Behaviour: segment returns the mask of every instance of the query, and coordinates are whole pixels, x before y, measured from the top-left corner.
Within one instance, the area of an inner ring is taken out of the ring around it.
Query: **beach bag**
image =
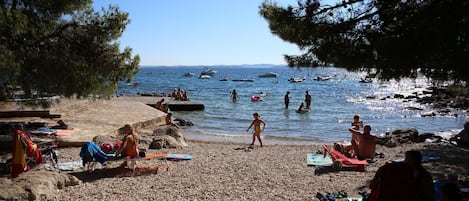
[[[114,152],[114,145],[112,143],[108,142],[103,142],[105,143],[102,143],[100,147],[103,152],[108,154]]]
[[[413,176],[413,170],[411,166],[405,163],[399,162],[401,163],[388,163],[379,168],[369,186],[371,190],[370,196],[368,197],[368,201],[415,201],[417,196],[416,182]]]

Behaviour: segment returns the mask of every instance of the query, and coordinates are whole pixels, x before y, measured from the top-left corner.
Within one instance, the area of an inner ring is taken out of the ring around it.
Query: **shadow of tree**
[[[449,173],[455,173],[459,175],[461,179],[467,180],[469,176],[469,149],[461,147],[447,143],[443,144],[442,143],[438,144],[432,144],[424,146],[422,150],[420,150],[422,153],[441,157],[440,160],[433,162],[423,164],[432,174],[434,178],[442,179],[446,179],[446,175]]]
[[[110,168],[97,169],[93,171],[87,171],[69,173],[84,182],[90,182],[101,179],[108,178],[125,177],[138,176],[148,174],[157,174],[160,168],[166,169],[166,171],[169,171],[169,166],[161,164],[154,165],[141,167],[138,167],[134,170],[121,166]]]

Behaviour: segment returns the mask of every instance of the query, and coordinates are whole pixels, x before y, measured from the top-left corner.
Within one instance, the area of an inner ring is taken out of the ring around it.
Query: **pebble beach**
[[[114,177],[103,178],[92,173],[74,174],[84,182],[79,185],[67,187],[47,196],[51,200],[198,200],[319,200],[315,197],[318,192],[323,194],[337,192],[342,189],[347,192],[349,197],[363,197],[358,193],[364,190],[369,192],[368,185],[378,168],[385,163],[396,159],[403,158],[405,151],[413,149],[426,153],[440,156],[442,160],[423,164],[431,172],[434,178],[444,179],[447,173],[458,173],[460,180],[468,180],[469,163],[464,159],[469,151],[443,144],[409,144],[394,148],[378,146],[377,150],[386,156],[382,158],[377,158],[375,163],[369,164],[365,172],[349,171],[326,171],[321,173],[318,168],[306,165],[306,154],[316,152],[323,149],[317,145],[306,146],[286,145],[267,145],[263,147],[255,146],[252,150],[245,144],[238,144],[190,141],[187,148],[176,150],[160,150],[158,152],[185,153],[194,155],[192,160],[172,162],[168,160],[169,170],[163,168],[156,174],[149,174],[136,176]],[[60,150],[62,160],[77,159],[79,148],[68,148]],[[139,162],[141,166],[165,163],[157,159],[153,159]]]
[[[113,168],[118,167],[122,161],[110,161],[105,168],[98,164],[92,172],[81,170],[60,172],[55,169],[39,172],[34,170],[24,173],[17,179],[12,179],[5,175],[0,178],[0,196],[5,199],[31,200],[317,200],[316,194],[336,193],[344,190],[349,198],[361,198],[360,192],[369,192],[368,185],[378,168],[386,163],[404,157],[404,152],[410,150],[418,150],[425,154],[441,157],[438,161],[423,163],[434,178],[444,180],[449,173],[458,174],[460,181],[469,181],[469,171],[468,150],[444,142],[434,143],[430,142],[402,144],[392,148],[377,145],[376,151],[382,153],[384,157],[377,157],[375,162],[367,165],[366,171],[337,171],[306,165],[306,155],[323,151],[321,144],[299,145],[266,144],[262,147],[257,143],[251,149],[248,143],[200,141],[187,139],[187,147],[175,149],[147,149],[147,154],[156,153],[166,153],[189,154],[193,156],[192,160],[168,161],[157,159],[139,160],[138,167],[162,167],[156,172],[146,173],[138,175],[112,173]],[[80,147],[62,147],[57,149],[59,154],[59,162],[65,162],[79,160]],[[80,105],[75,112],[85,114],[89,110],[97,111],[106,102]],[[85,122],[81,119],[73,119],[74,114],[70,111],[64,118],[65,122]],[[109,119],[103,118],[98,123],[115,120],[119,117],[107,115]],[[138,130],[141,136],[151,133],[151,128]],[[99,126],[97,121],[87,121],[87,125],[91,128]],[[34,188],[35,195],[27,194]],[[59,179],[67,176],[68,182]],[[336,200],[347,200],[345,197]],[[105,107],[107,111],[113,107]],[[86,115],[80,115],[85,119]]]

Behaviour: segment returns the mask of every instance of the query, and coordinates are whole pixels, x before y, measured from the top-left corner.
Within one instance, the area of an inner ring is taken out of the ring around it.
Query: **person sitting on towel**
[[[126,124],[123,129],[123,130],[126,135],[123,140],[122,144],[116,152],[116,156],[125,157],[129,157],[133,158],[139,156],[138,148],[139,140],[138,134],[133,131],[132,127],[128,124]],[[127,164],[127,167],[135,168],[136,164],[136,160],[132,160],[132,164]]]
[[[349,130],[352,134],[352,138],[350,146],[345,147],[345,152],[350,154],[353,157],[355,157],[361,160],[363,160],[369,158],[373,158],[375,155],[376,145],[376,141],[377,137],[370,134],[371,128],[370,124],[363,127],[365,128],[362,135],[359,130],[354,126],[352,126]]]

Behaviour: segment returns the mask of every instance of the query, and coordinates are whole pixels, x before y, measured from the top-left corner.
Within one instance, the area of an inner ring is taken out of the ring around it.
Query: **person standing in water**
[[[233,89],[232,93],[231,91],[231,97],[233,102],[236,102],[238,97],[238,95],[236,89]]]
[[[289,96],[290,92],[288,91],[287,91],[284,97],[285,107],[285,109],[288,109],[290,98],[290,94]]]
[[[312,99],[311,94],[310,96],[308,89],[305,93],[305,97],[306,109],[310,109],[310,107]]]
[[[260,120],[260,116],[258,113],[254,113],[253,115],[254,119],[250,125],[247,130],[247,133],[254,125],[254,131],[252,139],[252,141],[251,145],[255,145],[254,144],[256,137],[260,143],[260,146],[263,147],[263,145],[262,141],[260,137],[260,133],[265,129],[265,123],[261,118]],[[262,123],[262,127],[261,129],[261,125]]]

